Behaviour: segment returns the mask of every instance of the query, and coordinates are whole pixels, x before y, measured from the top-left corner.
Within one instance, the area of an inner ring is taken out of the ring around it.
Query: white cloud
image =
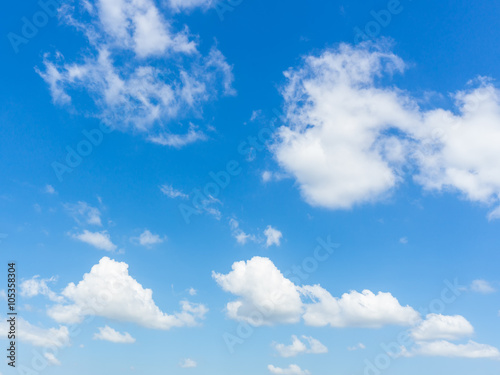
[[[177,198],[188,199],[189,197],[188,195],[179,190],[174,189],[171,185],[165,184],[161,186],[160,185],[160,189],[163,194],[170,198]]]
[[[107,231],[96,232],[92,232],[85,230],[80,234],[73,234],[72,237],[81,241],[89,244],[99,249],[107,251],[112,251],[116,250],[117,246],[113,244]]]
[[[192,326],[199,324],[199,320],[203,318],[208,310],[204,305],[191,303],[187,301],[181,301],[181,311],[171,315],[162,312],[153,299],[153,293],[151,289],[146,289],[128,274],[128,265],[123,262],[118,262],[104,256],[100,262],[92,267],[91,271],[83,276],[83,280],[77,284],[71,283],[63,290],[62,295],[68,299],[73,304],[58,304],[48,310],[48,315],[59,322],[71,324],[82,322],[86,315],[96,315],[111,319],[136,323],[147,328],[168,330],[173,327]]]
[[[48,184],[45,187],[45,192],[48,194],[55,194],[56,192],[53,186]]]
[[[408,241],[407,237],[404,237],[400,238],[399,242],[402,244],[407,244],[408,242]]]
[[[274,228],[270,225],[269,224],[265,230],[264,229],[264,234],[266,237],[266,247],[269,247],[273,245],[280,246],[280,242],[282,237],[282,233],[278,230]]]
[[[47,360],[49,364],[54,365],[61,365],[60,361],[56,358],[54,354],[49,352],[45,352],[43,355]]]
[[[197,363],[193,360],[189,358],[186,358],[180,363],[180,367],[185,368],[193,368],[197,367]]]
[[[469,341],[465,344],[455,344],[442,340],[441,341],[425,342],[421,342],[417,343],[417,347],[411,352],[410,351],[409,356],[417,355],[430,356],[436,356],[458,358],[456,357],[467,358],[483,358],[500,359],[500,351],[496,348],[489,345],[481,344],[473,341]]]
[[[170,146],[176,148],[181,148],[185,146],[198,141],[203,141],[208,139],[205,133],[196,129],[194,126],[190,126],[190,127],[187,133],[182,135],[174,134],[168,134],[162,133],[158,135],[151,136],[147,137],[150,142],[166,146]]]
[[[265,184],[266,183],[270,181],[271,181],[273,175],[271,171],[265,170],[267,171],[262,172],[262,180]]]
[[[278,140],[272,148],[278,163],[296,178],[303,197],[309,204],[334,209],[346,209],[358,204],[380,200],[387,196],[404,178],[403,168],[408,167],[415,181],[428,190],[459,192],[469,200],[489,204],[499,204],[500,197],[500,94],[487,79],[480,77],[476,86],[454,94],[455,106],[452,110],[438,109],[422,110],[416,100],[403,90],[379,83],[388,76],[405,69],[405,63],[390,51],[389,46],[382,44],[365,43],[357,46],[342,44],[337,48],[324,51],[320,56],[306,56],[303,66],[285,72],[288,82],[282,91],[285,103],[287,125],[277,129]]]
[[[133,343],[136,341],[128,332],[121,333],[106,325],[107,326],[98,328],[99,332],[94,334],[93,339],[96,340],[100,340],[109,341],[115,343]]]
[[[246,233],[240,228],[239,223],[238,221],[232,218],[229,221],[230,229],[231,227],[232,236],[236,239],[237,243],[241,244],[242,245],[246,244],[248,241],[257,242],[259,241],[255,235],[251,235]]]
[[[362,343],[358,343],[357,345],[348,347],[347,350],[351,351],[362,350],[366,348],[366,346]]]
[[[192,10],[196,8],[200,8],[206,10],[215,6],[218,0],[168,0],[168,4],[173,10],[177,12],[184,11],[188,11]]]
[[[278,323],[295,323],[299,321],[303,309],[300,295],[295,285],[282,274],[268,258],[254,257],[247,261],[235,262],[232,266],[232,271],[225,275],[213,272],[212,276],[223,290],[239,296],[241,298],[227,304],[227,313],[230,318],[245,321],[257,326]]]
[[[474,332],[474,327],[461,315],[449,316],[438,314],[428,314],[425,320],[421,321],[417,326],[412,329],[411,334],[416,341],[424,341],[441,339],[450,340],[456,340],[464,337],[471,336]]]
[[[40,279],[40,275],[34,275],[31,279],[22,281],[20,284],[20,295],[24,297],[34,297],[38,295],[43,295],[47,297],[52,301],[57,302],[63,301],[63,297],[52,291],[47,284],[51,282],[55,282],[57,278],[53,277],[46,279]]]
[[[318,326],[329,325],[333,327],[367,327],[376,328],[385,325],[406,325],[410,326],[420,321],[420,315],[411,306],[401,306],[396,298],[389,293],[381,293],[375,294],[367,289],[361,293],[354,291],[345,294],[340,298],[334,297],[319,285],[298,287],[285,277],[268,258],[255,257],[247,261],[235,262],[232,266],[232,271],[225,275],[213,272],[213,277],[222,289],[240,298],[227,304],[227,314],[232,319],[246,321],[255,326],[282,323],[297,323],[302,318],[307,325]]]
[[[139,244],[143,246],[150,246],[164,242],[164,238],[163,238],[158,235],[153,233],[146,229],[145,229],[143,233],[138,237],[135,237],[131,238],[132,241]]]
[[[38,327],[33,325],[24,319],[19,317],[16,320],[18,331],[18,337],[21,341],[26,342],[34,346],[48,348],[61,348],[70,345],[70,332],[66,326],[59,326],[59,328],[51,328],[47,329]],[[2,318],[0,325],[1,332],[8,332],[7,318]]]
[[[313,303],[307,304],[305,313],[303,318],[306,324],[314,326],[322,326],[329,325],[333,327],[362,327],[377,328],[386,325],[412,325],[420,320],[420,316],[412,307],[400,305],[399,301],[389,293],[378,292],[378,295],[368,290],[364,290],[360,293],[356,291],[352,291],[345,293],[339,298],[334,297],[326,290],[318,285],[310,286],[306,285],[301,288],[302,292],[312,299]]]
[[[272,374],[285,375],[308,375],[311,373],[307,370],[302,370],[299,366],[295,364],[291,364],[288,368],[284,368],[276,367],[272,365],[268,365],[268,369]]]
[[[197,290],[193,288],[190,288],[188,291],[188,293],[192,296],[196,295],[197,294]]]
[[[68,203],[63,205],[67,212],[80,224],[84,223],[88,224],[102,226],[101,218],[100,210],[96,208],[91,206],[85,202],[80,201],[75,204]]]
[[[478,279],[479,280],[474,280],[471,285],[470,288],[471,291],[483,294],[488,294],[493,293],[496,291],[494,287],[487,281],[486,280]]]
[[[206,55],[199,52],[197,44],[198,37],[190,35],[189,29],[185,26],[176,27],[177,19],[168,17],[150,0],[95,0],[72,6],[63,7],[61,19],[85,35],[89,43],[82,57],[77,62],[66,62],[63,55],[58,52],[53,56],[45,54],[42,69],[36,70],[48,85],[55,103],[63,105],[85,106],[87,112],[98,118],[110,127],[142,134],[149,140],[159,144],[178,147],[206,138],[203,132],[191,126],[187,130],[178,122],[191,116],[201,118],[203,104],[216,98],[219,92],[229,95],[234,94],[232,68],[215,46]],[[206,1],[193,0],[183,3],[184,8],[203,5]]]
[[[299,354],[320,354],[327,353],[328,351],[327,347],[323,345],[320,341],[311,337],[305,336],[301,337],[307,342],[305,343],[296,336],[292,334],[292,344],[288,345],[277,343],[273,343],[273,346],[280,356],[285,357],[293,357]]]

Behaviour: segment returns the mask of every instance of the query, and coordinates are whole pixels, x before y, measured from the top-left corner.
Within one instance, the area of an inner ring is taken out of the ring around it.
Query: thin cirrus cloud
[[[87,202],[80,201],[76,203],[67,203],[63,205],[64,208],[69,215],[72,216],[75,221],[80,224],[88,224],[93,225],[102,226],[101,218],[101,214],[100,210],[95,207],[89,205]]]
[[[117,247],[111,240],[109,233],[106,231],[96,232],[92,232],[85,229],[82,233],[78,234],[72,234],[71,236],[75,239],[88,244],[99,249],[111,252],[117,249]]]
[[[294,176],[304,199],[311,205],[333,209],[347,209],[360,204],[384,199],[409,176],[426,190],[457,192],[467,199],[493,207],[489,219],[499,218],[500,208],[494,208],[500,201],[500,94],[487,77],[480,77],[470,82],[467,88],[452,95],[455,104],[453,109],[436,108],[425,111],[417,104],[417,100],[405,91],[381,82],[396,73],[401,73],[407,68],[403,60],[391,52],[391,46],[384,41],[377,43],[366,42],[356,46],[341,44],[316,56],[312,55],[305,57],[301,66],[284,72],[287,82],[282,91],[284,102],[286,124],[277,130],[277,139],[272,147],[274,156],[281,167]]]
[[[121,333],[106,325],[105,327],[99,327],[98,332],[94,334],[93,339],[96,340],[100,340],[107,341],[115,343],[130,344],[136,341],[128,332]]]
[[[168,330],[174,327],[195,326],[203,319],[208,310],[204,305],[191,303],[187,301],[181,301],[181,311],[170,315],[161,311],[153,299],[153,293],[151,289],[146,289],[128,274],[128,264],[103,257],[83,278],[78,284],[71,283],[62,291],[62,295],[70,302],[65,304],[57,304],[49,308],[48,315],[59,323],[74,324],[82,322],[87,315],[95,315],[120,321],[131,322],[150,329]]]
[[[323,354],[328,352],[328,348],[324,345],[318,340],[308,336],[303,335],[301,341],[296,335],[292,335],[292,343],[289,345],[278,343],[273,343],[273,347],[281,357],[292,357],[296,356],[300,354]]]
[[[152,142],[178,148],[194,142],[206,139],[206,135],[191,124],[187,130],[175,122],[191,115],[201,119],[203,104],[216,98],[220,92],[225,95],[234,95],[232,84],[233,78],[232,69],[221,52],[214,46],[207,52],[201,52],[197,43],[197,36],[192,36],[186,26],[177,30],[173,26],[177,20],[166,16],[151,0],[131,1],[95,0],[60,8],[60,17],[65,24],[82,33],[89,43],[80,58],[69,63],[60,52],[44,55],[43,66],[36,70],[49,87],[53,100],[56,104],[68,106],[82,106],[85,112],[97,117],[110,127],[142,134]]]

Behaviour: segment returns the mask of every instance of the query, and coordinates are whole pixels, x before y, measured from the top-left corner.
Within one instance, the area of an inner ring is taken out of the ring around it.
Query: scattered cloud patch
[[[477,293],[486,294],[490,294],[496,292],[496,290],[488,281],[480,279],[473,281],[470,286],[470,290]]]
[[[291,364],[288,368],[284,368],[276,367],[272,365],[268,365],[268,369],[270,373],[280,375],[310,375],[310,372],[307,370],[302,370],[299,366],[295,364]]]
[[[106,325],[107,326],[98,328],[99,332],[94,334],[93,339],[98,340],[109,341],[115,343],[133,343],[136,341],[128,332],[121,333]]]
[[[179,190],[174,189],[171,185],[165,184],[161,186],[160,185],[160,189],[163,194],[170,198],[177,198],[188,199],[189,197],[188,195]]]
[[[196,141],[205,139],[204,133],[191,126],[187,129],[180,123],[189,117],[201,118],[203,104],[216,99],[220,95],[234,95],[232,68],[215,45],[205,54],[198,49],[198,36],[192,35],[186,25],[178,24],[177,11],[215,5],[215,2],[196,0],[182,1],[172,0],[168,3],[173,12],[164,12],[151,0],[126,0],[118,2],[111,0],[91,0],[75,5],[61,8],[60,19],[86,37],[88,44],[75,61],[67,61],[61,52],[44,55],[43,66],[36,70],[48,86],[55,104],[76,108],[85,108],[85,113],[95,117],[111,128],[141,134],[150,141],[159,144],[179,148]]]
[[[153,245],[163,243],[165,239],[165,238],[160,237],[158,234],[154,234],[147,229],[145,229],[141,234],[139,237],[133,237],[132,236],[131,241],[140,245],[143,246],[149,247]]]
[[[306,336],[302,336],[303,342],[296,336],[292,334],[292,343],[288,345],[277,343],[273,343],[273,347],[278,353],[282,357],[293,357],[299,354],[320,354],[327,353],[328,351],[327,347],[323,345],[320,341],[311,337]]]
[[[82,224],[88,224],[93,225],[102,226],[101,217],[101,212],[97,208],[90,206],[87,202],[80,201],[75,204],[68,203],[63,205],[65,209],[74,219],[77,223]]]
[[[347,348],[348,351],[352,351],[361,350],[365,349],[367,347],[362,343],[358,343],[357,345],[351,346]]]
[[[44,189],[45,193],[50,194],[56,194],[56,192],[55,188],[51,185],[47,184]]]
[[[274,228],[270,225],[269,224],[265,230],[264,229],[264,234],[266,237],[266,247],[269,247],[273,245],[280,246],[280,242],[282,237],[282,233],[278,230]]]
[[[92,232],[85,230],[80,234],[73,234],[72,237],[76,239],[86,243],[99,249],[112,252],[117,249],[116,245],[112,243],[109,233],[106,231],[96,232]]]
[[[57,280],[54,276],[48,279],[41,279],[39,275],[34,275],[31,279],[25,280],[20,283],[20,295],[24,297],[30,298],[39,295],[43,295],[47,297],[52,301],[57,302],[61,302],[65,299],[63,297],[52,291],[48,285],[48,283],[54,282]]]
[[[185,368],[193,368],[197,367],[197,363],[193,360],[189,358],[186,358],[180,363],[180,367]]]
[[[407,355],[410,356],[420,355],[425,356],[434,356],[456,358],[481,358],[500,359],[500,352],[497,348],[484,344],[480,344],[471,340],[464,344],[456,344],[443,340],[438,341],[428,342],[419,342],[414,350]]]

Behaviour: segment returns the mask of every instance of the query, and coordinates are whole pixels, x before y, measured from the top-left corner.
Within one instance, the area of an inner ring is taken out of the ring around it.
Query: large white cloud
[[[52,307],[48,310],[48,314],[58,322],[67,323],[80,323],[87,315],[95,315],[117,320],[132,322],[148,328],[168,330],[173,327],[196,326],[208,310],[204,305],[190,303],[186,301],[181,301],[181,311],[170,315],[162,312],[153,299],[153,293],[151,289],[146,289],[128,274],[128,265],[123,262],[118,262],[107,257],[103,257],[98,264],[92,267],[91,271],[83,276],[83,280],[77,284],[71,283],[63,290],[62,295],[73,303],[67,304],[59,304]]]
[[[241,298],[227,304],[227,313],[230,318],[246,321],[257,325],[279,323],[295,323],[299,321],[303,308],[300,294],[297,287],[280,272],[270,259],[262,257],[254,257],[247,261],[235,262],[232,266],[232,271],[225,275],[213,272],[212,276],[223,289]]]
[[[475,85],[454,94],[455,106],[450,109],[422,109],[410,94],[386,83],[392,74],[405,71],[405,63],[390,51],[390,46],[383,44],[365,43],[354,47],[346,44],[325,51],[318,56],[307,56],[302,66],[285,72],[288,82],[283,91],[286,124],[277,130],[277,139],[272,148],[278,163],[296,178],[303,197],[311,205],[343,210],[357,204],[383,199],[403,180],[405,167],[412,172],[414,179],[426,189],[441,191],[450,190],[459,192],[469,200],[490,204],[499,204],[500,190],[500,95],[488,79],[480,77]],[[489,217],[496,218],[495,210]]]
[[[416,341],[444,339],[447,340],[455,340],[464,337],[471,336],[474,332],[474,328],[464,317],[459,315],[451,316],[447,316],[439,314],[428,314],[425,320],[421,321],[416,327],[412,329],[411,335]]]
[[[336,298],[319,285],[309,286],[297,286],[284,276],[269,258],[255,257],[247,261],[235,262],[232,266],[232,271],[225,275],[213,272],[213,277],[224,290],[238,296],[237,300],[227,304],[227,311],[229,318],[246,321],[254,325],[265,325],[281,323],[296,323],[302,318],[306,324],[314,326],[323,326],[330,325],[336,327],[356,326],[363,327],[378,327],[389,324],[404,325],[412,325],[420,321],[420,315],[412,308],[408,306],[401,306],[396,298],[389,293],[381,293],[375,294],[366,289],[361,293],[354,291],[345,294],[340,298]]]
[[[377,295],[367,289],[361,292],[353,291],[344,294],[339,298],[334,297],[326,290],[318,285],[302,287],[302,291],[308,296],[312,298],[313,302],[306,305],[306,311],[303,317],[306,324],[317,326],[322,326],[329,325],[333,327],[364,327],[377,328],[388,324],[409,326],[419,321],[421,316],[411,306],[402,306],[396,298],[390,293],[379,292]]]
[[[218,92],[233,94],[232,83],[233,77],[231,68],[220,51],[215,46],[208,52],[201,52],[197,44],[197,37],[190,35],[187,27],[174,31],[173,20],[166,17],[152,0],[92,0],[62,7],[61,16],[64,21],[85,34],[89,45],[81,59],[75,62],[67,62],[59,51],[55,56],[45,55],[43,68],[37,70],[49,86],[54,102],[62,105],[81,104],[86,114],[96,116],[109,126],[123,130],[130,129],[145,134],[150,141],[174,147],[180,147],[196,141],[206,139],[204,132],[193,125],[180,126],[172,120],[187,118],[188,114],[200,118],[202,113],[201,106],[206,102],[215,98]]]

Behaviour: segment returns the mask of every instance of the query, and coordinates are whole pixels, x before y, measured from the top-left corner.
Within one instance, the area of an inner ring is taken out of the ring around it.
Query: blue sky
[[[109,373],[350,375],[471,373],[498,374],[500,361],[498,280],[500,211],[500,113],[498,28],[499,4],[483,1],[468,3],[396,0],[347,3],[338,1],[280,2],[237,0],[136,0],[77,1],[65,3],[10,3],[2,26],[1,135],[0,243],[3,262],[16,261],[18,284],[18,354],[16,370],[2,363],[0,374],[66,374]],[[5,306],[6,266],[0,296]]]

